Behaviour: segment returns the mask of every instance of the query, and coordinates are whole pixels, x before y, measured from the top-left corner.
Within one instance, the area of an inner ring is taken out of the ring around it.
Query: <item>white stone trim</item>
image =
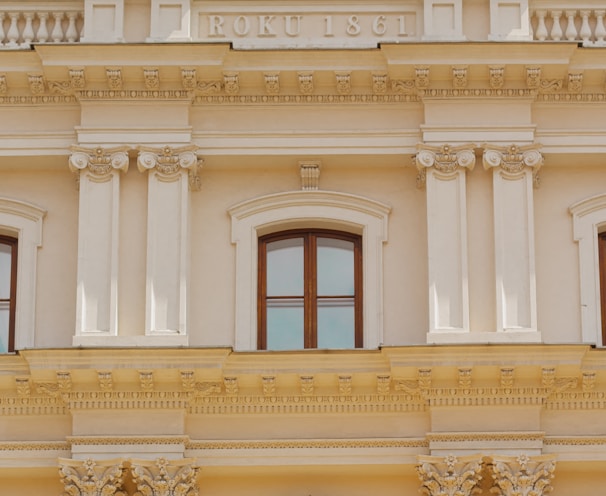
[[[149,42],[160,41],[191,41],[191,35],[190,31],[191,21],[191,11],[190,0],[151,0],[151,16],[150,37],[145,40]],[[180,8],[180,25],[178,29],[174,30],[167,36],[162,33],[163,26],[167,21],[162,14],[162,8]]]
[[[85,0],[84,13],[84,27],[81,42],[85,43],[94,42],[100,42],[111,43],[124,41],[124,0]],[[99,19],[97,15],[99,9],[113,9],[114,26],[108,26],[103,23],[103,30],[98,30],[94,29],[98,22],[103,22],[103,19]]]
[[[597,237],[598,233],[606,228],[606,193],[587,198],[575,203],[568,208],[573,217],[573,239],[579,244],[580,291],[582,342],[604,346],[606,343],[602,342],[601,333],[601,315],[599,269],[599,257]]]
[[[532,41],[530,25],[530,18],[528,4],[528,0],[490,0],[490,32],[488,39],[493,41],[506,40],[515,40]],[[501,33],[502,23],[506,21],[506,17],[503,9],[517,8],[519,14],[518,25],[504,26],[510,29],[506,34]]]
[[[462,0],[424,0],[424,34],[421,38],[425,41],[429,40],[452,41],[463,41],[466,39],[463,33],[463,25],[462,21],[463,15],[463,11]],[[446,9],[451,9],[452,15],[452,31],[445,31],[443,24],[448,20]]]
[[[36,281],[37,250],[42,244],[42,222],[47,210],[30,203],[13,199],[0,197],[0,233],[16,236],[18,240],[17,291],[15,325],[15,349],[33,348],[35,343],[35,311]]]
[[[321,227],[334,228],[361,234],[363,250],[363,336],[364,348],[376,348],[382,344],[383,334],[383,275],[382,246],[387,240],[387,223],[390,207],[380,202],[359,196],[329,191],[294,191],[270,195],[245,201],[232,207],[228,211],[232,219],[232,241],[236,246],[236,295],[235,350],[256,350],[257,336],[257,288],[258,236],[285,229],[301,227]]]

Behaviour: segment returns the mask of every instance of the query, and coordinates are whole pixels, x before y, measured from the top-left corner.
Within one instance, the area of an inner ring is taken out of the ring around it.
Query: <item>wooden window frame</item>
[[[317,349],[317,279],[316,275],[317,261],[317,238],[332,238],[352,242],[354,247],[354,336],[355,348],[363,348],[363,301],[362,294],[363,290],[362,277],[362,236],[347,232],[325,229],[294,229],[270,234],[260,237],[258,241],[258,278],[257,325],[258,333],[257,346],[259,350],[267,350],[267,276],[267,244],[273,242],[286,239],[303,238],[304,252],[304,293],[303,297],[304,305],[304,349]],[[324,298],[344,298],[340,294]],[[351,298],[351,294],[345,297]]]
[[[0,235],[0,244],[10,246],[11,248],[11,263],[10,286],[10,293],[8,299],[0,299],[0,301],[4,302],[8,301],[9,305],[9,316],[8,339],[7,350],[9,353],[15,351],[15,328],[16,312],[17,280],[17,275],[18,243],[18,239],[10,236]]]

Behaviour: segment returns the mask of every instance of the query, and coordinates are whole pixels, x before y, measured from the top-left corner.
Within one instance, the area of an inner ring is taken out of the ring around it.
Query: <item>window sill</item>
[[[431,332],[427,333],[427,344],[505,344],[528,343],[542,343],[542,339],[541,332],[531,329],[517,329],[512,330],[489,332],[473,332],[444,330]]]
[[[76,347],[173,347],[188,346],[188,335],[167,335],[145,336],[118,336],[96,335],[80,335],[73,337],[73,346]]]

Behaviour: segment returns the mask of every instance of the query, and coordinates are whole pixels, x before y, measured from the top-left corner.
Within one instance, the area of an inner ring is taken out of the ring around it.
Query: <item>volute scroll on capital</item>
[[[491,465],[494,485],[491,492],[500,496],[522,495],[527,496],[543,496],[552,491],[551,481],[554,477],[556,463],[554,455],[528,456],[523,454],[517,457],[511,456],[493,456]]]
[[[442,457],[419,455],[416,470],[422,484],[420,492],[427,496],[471,496],[481,491],[480,482],[482,478],[483,460],[481,455],[475,455],[458,457],[453,455]]]
[[[138,147],[139,152],[137,162],[139,171],[143,172],[147,170],[155,169],[160,176],[167,179],[176,177],[183,168],[188,171],[190,189],[195,191],[200,189],[200,185],[199,170],[203,163],[203,159],[199,158],[196,152],[199,148],[194,145],[173,148],[167,145],[162,148],[155,148],[142,146]]]
[[[196,483],[199,471],[199,467],[195,463],[195,459],[189,458],[174,460],[168,460],[164,458],[153,460],[131,459],[131,469],[133,480],[136,484],[138,490],[134,496],[146,496],[150,495],[159,496],[199,496],[199,491]]]
[[[69,158],[69,167],[71,171],[77,174],[86,168],[95,178],[102,180],[107,180],[114,171],[118,171],[127,172],[129,166],[128,147],[124,146],[111,148],[104,148],[100,146],[92,148],[87,148],[74,145],[70,149],[72,152]]]
[[[413,161],[418,171],[417,182],[417,187],[423,187],[426,180],[426,170],[432,167],[443,176],[450,176],[455,174],[460,167],[472,171],[475,165],[475,144],[453,145],[446,144],[439,146],[434,146],[422,144],[417,144],[417,154],[413,157]]]
[[[513,144],[505,147],[493,145],[484,144],[483,165],[486,170],[499,166],[504,177],[513,179],[519,177],[523,174],[526,167],[532,169],[533,179],[536,188],[539,184],[539,179],[538,174],[540,169],[544,162],[544,158],[540,151],[540,145],[536,144],[524,145],[519,145]]]
[[[83,460],[76,460],[59,458],[59,473],[64,487],[64,491],[61,496],[103,496],[107,495],[118,496],[126,496],[126,493],[122,491],[122,487],[126,473],[126,469],[124,466],[124,460],[120,459],[97,461],[91,459]]]

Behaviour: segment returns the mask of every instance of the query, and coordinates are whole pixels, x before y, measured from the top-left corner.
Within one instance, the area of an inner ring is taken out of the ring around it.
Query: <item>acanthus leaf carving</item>
[[[554,477],[555,465],[555,455],[546,455],[531,457],[523,454],[517,457],[505,456],[492,456],[492,471],[494,483],[491,492],[500,496],[542,496],[552,491],[551,481]]]
[[[64,492],[62,496],[126,496],[122,489],[125,473],[124,462],[120,459],[104,461],[95,461],[91,459],[81,460],[63,459],[59,458],[59,469],[61,480],[64,486]]]
[[[137,486],[136,496],[198,496],[199,492],[196,482],[199,471],[199,467],[195,466],[195,460],[190,458],[177,460],[168,460],[164,458],[159,458],[154,461],[134,459],[131,460],[131,469],[133,480]]]
[[[479,485],[482,478],[481,473],[483,467],[482,462],[482,457],[476,455],[457,458],[454,454],[444,458],[440,457],[419,455],[416,469],[422,485],[419,491],[427,496],[470,496],[478,493],[481,489]]]

